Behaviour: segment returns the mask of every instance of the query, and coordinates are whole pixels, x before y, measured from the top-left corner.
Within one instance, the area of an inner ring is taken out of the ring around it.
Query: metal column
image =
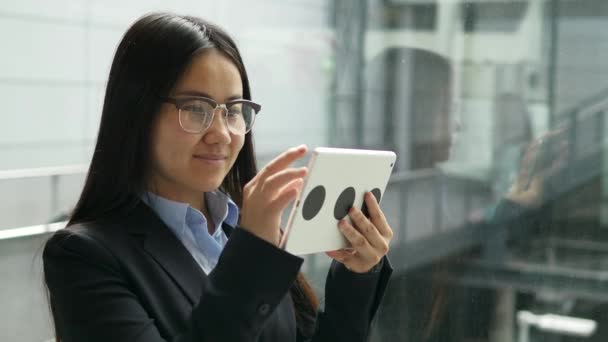
[[[329,137],[328,141],[334,146],[346,146],[351,147],[363,145],[363,122],[362,118],[363,112],[363,76],[365,35],[367,23],[367,0],[335,0],[333,4],[333,21],[336,37],[336,43],[334,77],[334,93],[330,101],[334,110],[330,111]]]

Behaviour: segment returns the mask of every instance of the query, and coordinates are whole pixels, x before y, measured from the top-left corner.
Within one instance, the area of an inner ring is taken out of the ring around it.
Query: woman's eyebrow
[[[215,99],[211,96],[208,94],[204,92],[193,90],[186,90],[182,91],[176,92],[176,95],[181,96],[192,96],[205,97],[217,101],[217,99]],[[242,95],[232,95],[225,99],[225,102],[241,99],[243,98]]]

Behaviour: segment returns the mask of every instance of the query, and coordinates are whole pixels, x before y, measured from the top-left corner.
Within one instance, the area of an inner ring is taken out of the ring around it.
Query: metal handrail
[[[19,169],[7,170],[0,170],[0,181],[28,178],[48,177],[81,174],[86,173],[88,166],[85,164],[74,164],[70,165],[51,167]]]
[[[577,111],[573,112],[573,115],[576,115],[577,119],[580,120],[595,115],[599,115],[598,113],[608,108],[608,96],[603,99],[593,104],[583,108]]]
[[[410,171],[405,171],[397,172],[391,175],[391,177],[389,181],[389,185],[394,184],[407,182],[420,179],[429,178],[436,176],[440,174],[439,170],[435,168],[425,168],[427,169],[422,169]]]
[[[4,240],[34,236],[52,233],[63,228],[67,225],[67,221],[61,221],[63,222],[58,222],[39,225],[30,226],[15,228],[10,229],[0,230],[0,241]]]
[[[84,174],[87,172],[88,166],[83,164],[75,164],[71,165],[52,167],[6,170],[0,171],[0,181],[6,181],[30,178],[37,178],[46,177],[50,178],[51,192],[50,205],[51,203],[51,212],[54,216],[59,210],[59,177],[64,176]]]
[[[605,103],[608,98],[608,87],[598,92],[593,95],[586,98],[581,101],[576,105],[569,108],[561,112],[557,117],[568,117],[574,113],[587,112],[587,109],[596,107],[597,104]]]

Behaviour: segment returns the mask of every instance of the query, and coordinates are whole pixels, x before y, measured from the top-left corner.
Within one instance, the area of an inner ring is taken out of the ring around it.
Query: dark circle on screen
[[[322,207],[326,196],[326,190],[321,184],[310,191],[305,200],[303,204],[302,211],[302,215],[305,220],[310,220],[314,218],[318,214]]]
[[[371,192],[375,198],[378,203],[380,203],[381,195],[381,190],[378,188],[374,188]],[[363,213],[366,217],[369,217],[369,210],[368,210],[366,202],[364,201],[361,209]]]
[[[349,187],[342,191],[342,192],[339,196],[336,202],[334,209],[334,216],[336,220],[340,220],[344,218],[348,213],[351,207],[353,206],[355,198],[355,190],[353,187]]]

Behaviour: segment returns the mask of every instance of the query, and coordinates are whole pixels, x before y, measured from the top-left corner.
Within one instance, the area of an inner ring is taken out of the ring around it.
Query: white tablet
[[[315,148],[308,164],[309,172],[304,182],[303,188],[292,209],[279,246],[292,254],[299,255],[335,250],[350,246],[338,228],[338,220],[345,218],[350,222],[347,214],[350,207],[355,206],[367,210],[364,206],[364,194],[370,190],[380,203],[396,160],[396,153],[389,151],[359,150],[351,149],[324,148]]]

